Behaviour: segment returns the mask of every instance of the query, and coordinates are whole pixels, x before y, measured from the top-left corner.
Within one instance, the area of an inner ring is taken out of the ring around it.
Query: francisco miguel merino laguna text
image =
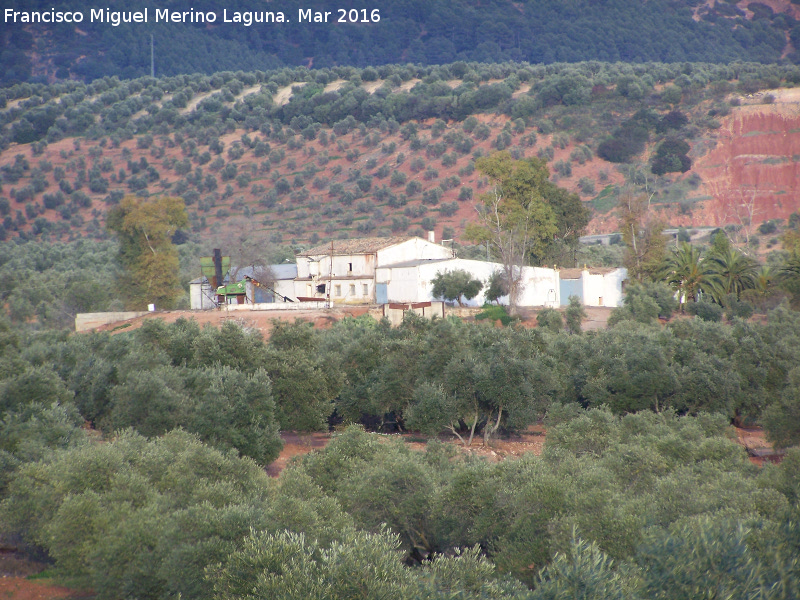
[[[314,11],[310,9],[298,9],[297,23],[376,23],[380,21],[380,9],[338,9],[334,11]],[[51,24],[68,23],[83,23],[86,11],[58,11],[52,8],[48,11],[19,11],[9,8],[4,10],[4,22],[28,24],[35,23]],[[220,23],[232,23],[249,26],[255,23],[290,23],[285,13],[280,11],[229,11],[223,8]],[[88,14],[88,22],[107,23],[113,26],[132,23],[148,23],[151,15],[148,8],[138,11],[114,11],[106,9],[89,9]],[[196,11],[192,9],[185,11],[174,11],[166,9],[154,9],[154,23],[216,23],[219,16],[216,11]]]

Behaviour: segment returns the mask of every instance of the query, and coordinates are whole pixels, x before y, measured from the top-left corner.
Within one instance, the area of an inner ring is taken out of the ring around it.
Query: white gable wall
[[[387,284],[388,301],[394,303],[415,302],[426,301],[430,299],[424,288],[420,284],[420,266],[410,266],[408,267],[397,267],[389,268],[379,267],[376,271],[376,284]]]
[[[273,289],[277,293],[290,298],[293,300],[296,300],[294,280],[292,279],[288,279],[286,280],[276,280],[273,285],[274,285]],[[276,299],[276,301],[281,301],[280,299]]]
[[[560,303],[560,282],[558,273],[555,269],[536,267],[524,267],[522,274],[522,286],[518,302],[518,306],[539,306],[558,307]]]
[[[377,266],[389,265],[414,260],[427,260],[445,258],[452,258],[452,251],[450,248],[415,237],[401,243],[378,250],[377,255]]]
[[[588,271],[584,270],[582,274],[583,288],[583,303],[587,306],[595,306],[618,307],[622,305],[623,300],[622,283],[627,277],[627,270],[623,268],[618,268],[608,273],[602,274],[593,274]]]

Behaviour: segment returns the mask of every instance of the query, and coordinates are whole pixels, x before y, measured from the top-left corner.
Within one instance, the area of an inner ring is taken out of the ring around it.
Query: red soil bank
[[[800,206],[800,115],[767,110],[762,113],[735,113],[720,132],[717,147],[697,162],[695,170],[704,180],[706,193],[714,198],[705,204],[706,225],[738,224],[749,216],[756,223],[772,219],[785,219]]]

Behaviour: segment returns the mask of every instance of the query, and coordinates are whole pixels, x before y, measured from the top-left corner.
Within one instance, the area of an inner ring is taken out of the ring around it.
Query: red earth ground
[[[7,600],[53,600],[89,598],[94,595],[90,592],[72,589],[56,585],[51,579],[28,579],[28,576],[41,572],[45,565],[26,560],[16,555],[14,549],[0,547],[0,598]]]
[[[94,597],[91,592],[76,590],[56,585],[47,579],[37,580],[30,580],[23,576],[10,576],[2,575],[0,579],[0,596],[8,600],[56,600]]]

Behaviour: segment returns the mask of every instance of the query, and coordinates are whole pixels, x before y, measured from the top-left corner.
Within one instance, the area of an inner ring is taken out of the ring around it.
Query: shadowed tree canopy
[[[578,194],[571,192],[547,180],[542,187],[542,197],[552,209],[556,220],[557,232],[543,254],[539,255],[532,255],[534,262],[541,264],[545,262],[556,261],[560,264],[564,261],[563,257],[559,257],[559,249],[563,250],[565,247],[574,253],[579,244],[579,239],[589,223],[591,216],[591,210],[583,204]]]
[[[488,280],[487,285],[487,289],[485,295],[486,300],[490,302],[498,302],[501,297],[508,294],[508,286],[506,280],[505,280],[503,271],[495,271]]]
[[[631,279],[640,281],[651,277],[661,269],[665,254],[666,239],[662,234],[663,224],[650,209],[650,202],[647,197],[626,195],[620,203],[620,225],[622,236],[626,249],[623,261]]]
[[[179,280],[178,252],[170,239],[177,230],[187,225],[188,221],[183,198],[165,197],[149,200],[127,195],[118,205],[107,213],[107,228],[117,234],[120,242],[119,260],[125,271],[121,278],[120,288],[126,299],[126,304],[131,308],[143,308],[150,302],[166,308],[171,307],[182,293]]]
[[[687,155],[690,149],[690,145],[683,140],[677,139],[667,139],[660,144],[650,162],[652,172],[657,175],[661,175],[672,172],[679,172],[683,173],[691,169],[692,161]]]

